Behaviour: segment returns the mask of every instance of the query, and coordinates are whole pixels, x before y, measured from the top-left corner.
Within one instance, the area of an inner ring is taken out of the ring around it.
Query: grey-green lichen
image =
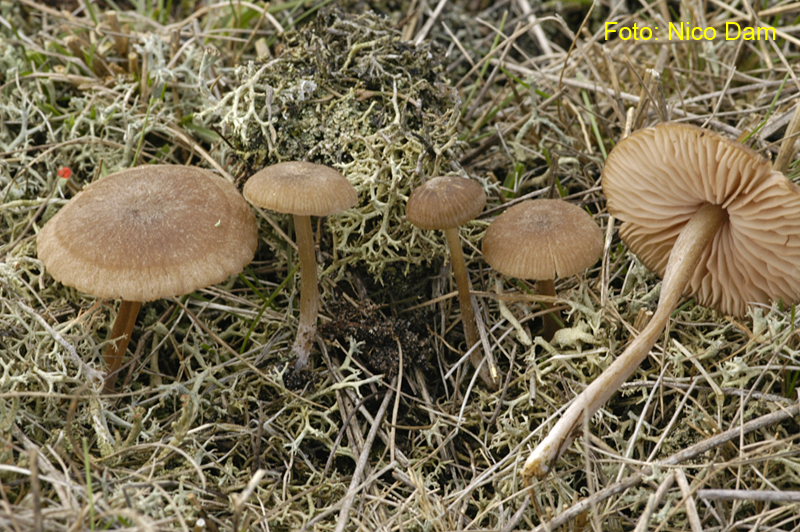
[[[249,62],[236,69],[239,85],[199,115],[218,115],[222,132],[235,148],[239,176],[245,177],[270,164],[288,160],[309,160],[338,168],[359,191],[359,205],[330,219],[328,227],[340,252],[337,267],[347,264],[364,264],[378,278],[389,263],[418,264],[444,251],[440,239],[414,238],[418,231],[404,220],[405,202],[410,191],[427,177],[461,171],[455,160],[460,97],[448,82],[438,58],[442,52],[428,42],[416,45],[404,41],[388,22],[373,13],[354,16],[330,10],[302,29],[284,34],[280,40],[281,54],[263,63]]]

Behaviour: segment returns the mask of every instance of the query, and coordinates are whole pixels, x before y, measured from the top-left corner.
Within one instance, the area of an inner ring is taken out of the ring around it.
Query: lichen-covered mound
[[[419,45],[403,41],[398,32],[379,16],[369,13],[357,17],[330,10],[299,31],[287,32],[275,48],[281,54],[262,63],[251,62],[236,69],[240,85],[203,114],[217,114],[225,134],[238,152],[239,174],[244,178],[267,165],[288,160],[305,160],[330,165],[342,172],[359,191],[359,205],[331,219],[328,225],[341,252],[339,265],[363,262],[378,278],[388,263],[417,264],[433,256],[432,246],[440,245],[429,239],[413,239],[415,229],[403,220],[405,201],[412,188],[423,178],[452,172],[459,103],[457,92],[448,84],[439,59],[441,52],[426,41]]]

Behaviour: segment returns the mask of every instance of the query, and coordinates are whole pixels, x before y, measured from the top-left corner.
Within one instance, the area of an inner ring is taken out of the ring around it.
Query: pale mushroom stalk
[[[450,252],[451,265],[456,282],[464,332],[468,351],[480,341],[470,294],[470,284],[458,231],[458,226],[444,229]],[[479,375],[484,382],[496,389],[496,377],[493,377],[488,364],[480,365],[484,354],[481,349],[475,348],[470,355],[470,360],[474,367],[480,367]]]
[[[108,337],[109,340],[117,339],[108,344],[104,352],[104,361],[108,369],[104,385],[104,391],[107,393],[113,393],[114,387],[123,358],[127,349],[134,326],[141,306],[141,302],[133,301],[121,300],[118,312]]]
[[[454,175],[434,177],[415,189],[409,196],[406,206],[406,216],[409,222],[423,230],[444,230],[450,254],[450,260],[457,287],[467,351],[471,349],[470,360],[487,387],[493,390],[498,389],[500,384],[491,351],[486,352],[486,363],[483,363],[483,351],[476,346],[480,339],[470,293],[470,284],[458,231],[458,227],[477,217],[486,205],[486,195],[480,184],[467,178]]]
[[[316,324],[318,313],[319,302],[318,285],[312,226],[310,216],[294,215],[295,233],[300,265],[301,281],[300,314],[297,335],[291,352],[297,357],[294,369],[299,370],[307,365],[316,331]]]
[[[319,304],[318,286],[311,216],[325,217],[349,208],[357,203],[358,195],[355,189],[342,174],[330,167],[309,162],[290,161],[267,166],[249,178],[243,189],[244,197],[252,204],[262,208],[293,215],[301,275],[300,312],[297,335],[291,352],[296,357],[295,372],[307,366],[316,332],[316,326]]]
[[[671,252],[664,277],[658,307],[649,323],[617,359],[574,400],[547,436],[534,450],[525,463],[522,476],[528,486],[533,477],[543,478],[570,443],[580,427],[584,416],[592,416],[619,388],[643,361],[661,334],[688,285],[705,251],[728,218],[727,212],[719,205],[707,204],[698,210],[681,232]]]

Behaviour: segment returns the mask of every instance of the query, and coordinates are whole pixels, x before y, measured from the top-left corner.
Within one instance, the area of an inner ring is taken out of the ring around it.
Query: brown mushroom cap
[[[192,167],[169,165],[149,165],[120,171],[90,185],[80,192],[43,227],[37,237],[39,257],[55,280],[101,298],[119,298],[130,301],[147,301],[184,294],[220,282],[241,271],[253,258],[257,244],[257,225],[251,209],[231,183],[207,171]]]
[[[608,200],[608,211],[624,222],[619,230],[622,239],[647,267],[663,276],[671,249],[685,224],[703,205],[711,203],[726,208],[728,219],[705,252],[690,282],[690,289],[700,304],[734,315],[743,315],[748,302],[766,302],[780,298],[787,302],[800,300],[800,189],[771,167],[771,163],[743,145],[707,130],[684,124],[664,124],[656,127],[639,130],[616,146],[609,156],[603,172],[603,187]]]
[[[522,202],[511,207],[497,217],[487,230],[482,243],[482,249],[485,260],[498,272],[515,278],[546,280],[578,274],[596,262],[603,250],[603,239],[601,230],[586,211],[565,201],[554,199],[536,199]]]
[[[356,190],[342,174],[328,166],[306,162],[283,162],[266,167],[249,178],[243,189],[244,197],[251,203],[262,208],[288,214],[307,216],[327,216],[353,207],[357,202],[358,198]]]
[[[406,216],[409,222],[418,227],[425,230],[440,230],[460,226],[478,216],[483,210],[486,203],[486,196],[482,187],[476,182],[463,177],[450,175],[432,178],[412,192],[408,199],[406,207]]]

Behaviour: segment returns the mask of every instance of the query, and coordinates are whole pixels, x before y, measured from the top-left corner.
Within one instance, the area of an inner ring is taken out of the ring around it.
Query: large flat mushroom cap
[[[101,298],[119,298],[130,301],[147,301],[186,294],[203,287],[218,283],[239,272],[252,260],[257,246],[257,225],[252,210],[232,184],[208,171],[191,167],[171,165],[147,165],[121,171],[106,177],[88,186],[63,207],[40,231],[37,238],[39,257],[55,280]]]
[[[249,178],[245,184],[243,191],[244,197],[252,204],[262,208],[288,214],[308,216],[327,216],[351,208],[357,203],[358,197],[356,190],[343,175],[334,169],[324,165],[306,162],[283,162],[266,167]]]
[[[684,124],[664,124],[635,132],[612,149],[603,171],[603,187],[608,200],[608,211],[624,222],[620,229],[620,236],[646,266],[663,276],[670,252],[684,225],[705,203],[719,205],[727,211],[728,219],[705,252],[690,282],[689,289],[701,305],[715,308],[727,314],[743,315],[749,302],[763,303],[781,298],[788,303],[800,300],[800,189],[771,167],[771,163],[745,146],[707,130]]]
[[[529,279],[546,280],[577,274],[595,263],[602,252],[603,246],[602,232],[589,214],[581,208],[562,200],[538,199],[522,202],[509,208],[494,220],[487,230],[482,243],[482,250],[485,260],[498,272],[513,277]]]
[[[425,230],[440,230],[457,227],[477,217],[483,210],[486,203],[486,196],[482,187],[476,182],[463,177],[451,175],[432,178],[411,193],[406,206],[406,216],[409,222],[418,227]]]

